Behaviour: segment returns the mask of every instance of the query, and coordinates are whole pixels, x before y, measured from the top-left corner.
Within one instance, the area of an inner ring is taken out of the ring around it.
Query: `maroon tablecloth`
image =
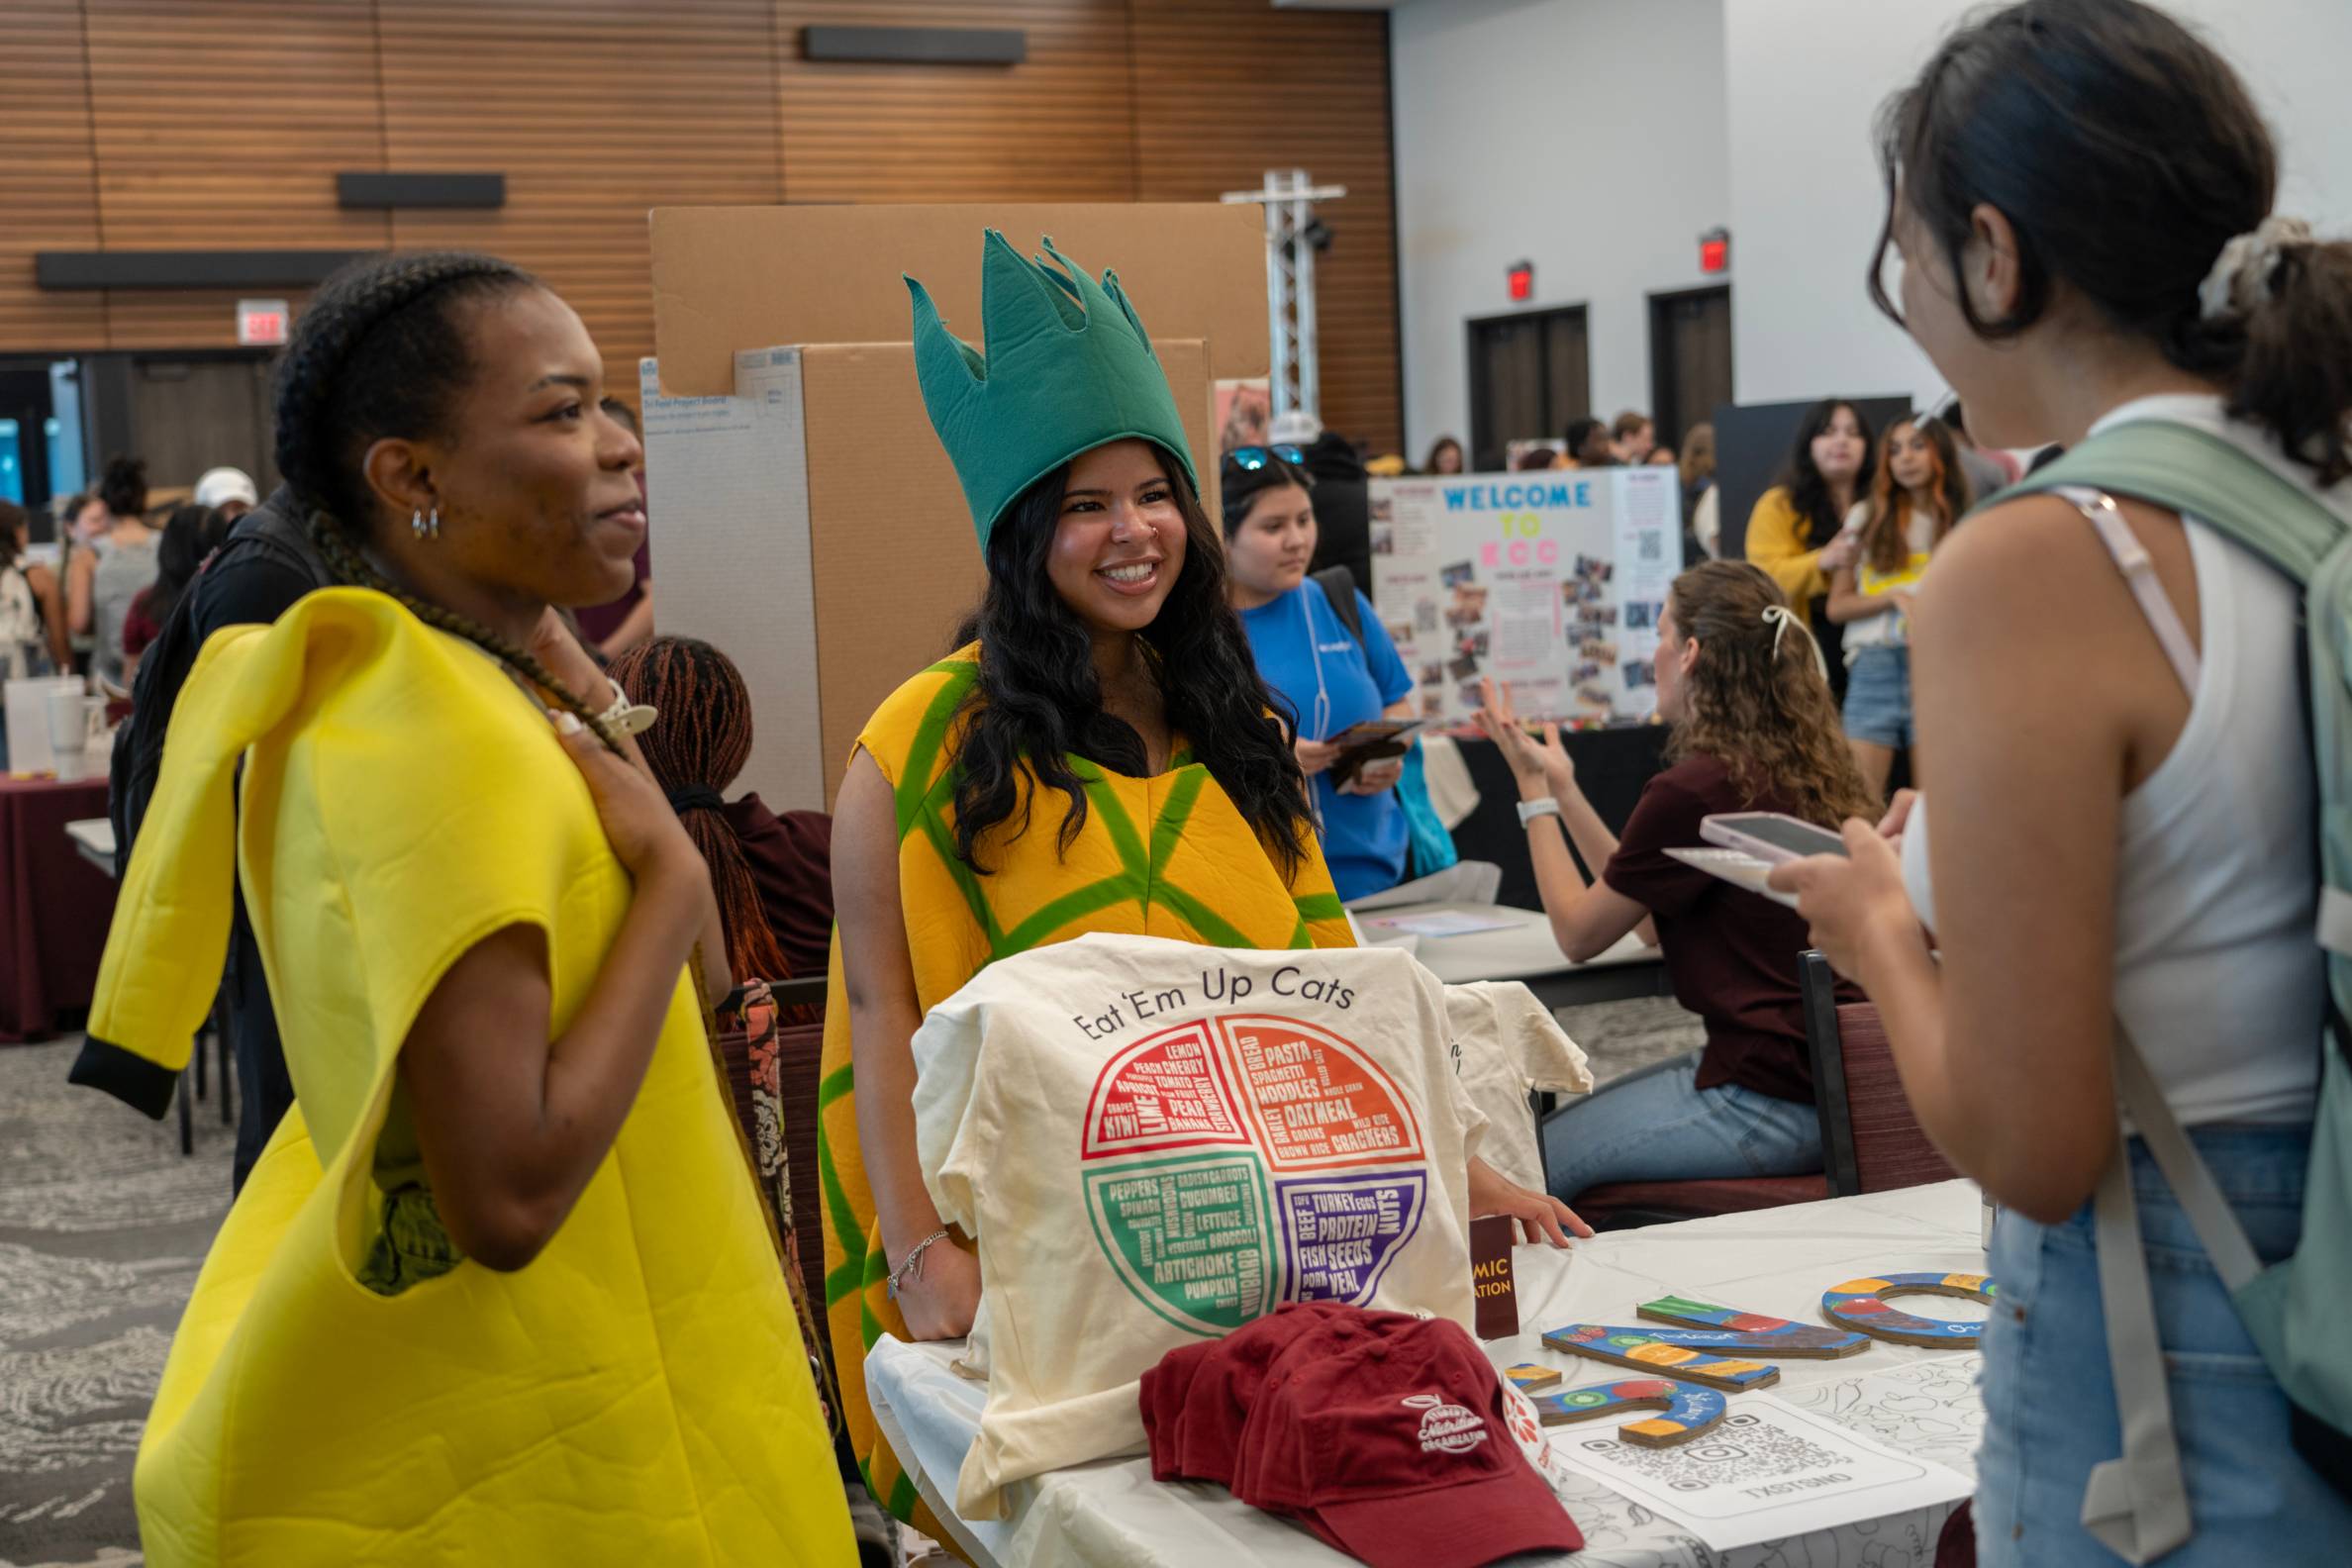
[[[107,784],[103,776],[78,782],[0,778],[0,1042],[19,1042],[58,1033],[65,1016],[89,1007],[115,901],[115,883],[80,855],[63,831],[68,822],[106,816]]]

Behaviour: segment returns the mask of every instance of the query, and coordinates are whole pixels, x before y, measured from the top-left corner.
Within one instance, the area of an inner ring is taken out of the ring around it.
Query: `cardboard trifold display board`
[[[914,367],[906,272],[923,278],[955,334],[984,348],[978,298],[983,228],[997,227],[1026,251],[1049,235],[1066,256],[1097,274],[1115,268],[1151,332],[1216,512],[1212,379],[1265,371],[1262,234],[1253,214],[1210,204],[853,208],[661,209],[653,215],[657,356],[642,363],[656,628],[713,642],[741,666],[754,708],[754,751],[738,783],[776,808],[831,809],[857,733],[891,690],[947,651],[958,621],[978,603],[984,579],[968,507],[926,414]]]
[[[1263,226],[1257,208],[1210,203],[984,203],[967,205],[655,208],[650,217],[656,351],[662,389],[672,396],[728,395],[733,391],[733,354],[765,344],[908,342],[911,336],[905,273],[924,282],[952,331],[978,343],[981,233],[994,227],[1026,255],[1046,236],[1073,261],[1097,275],[1115,268],[1153,339],[1200,339],[1210,343],[1214,373],[1220,380],[1264,376],[1268,363]]]

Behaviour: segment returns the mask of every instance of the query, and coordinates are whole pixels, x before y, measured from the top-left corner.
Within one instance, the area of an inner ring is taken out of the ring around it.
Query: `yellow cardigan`
[[[1827,591],[1828,578],[1818,565],[1819,549],[1813,545],[1812,521],[1796,511],[1787,486],[1774,486],[1759,499],[1750,514],[1744,546],[1747,560],[1765,570],[1781,588],[1798,617],[1810,620],[1813,600]]]

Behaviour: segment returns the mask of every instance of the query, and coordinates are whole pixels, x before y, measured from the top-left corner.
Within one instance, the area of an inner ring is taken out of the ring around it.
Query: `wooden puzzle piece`
[[[1923,1293],[1991,1303],[1997,1298],[1997,1284],[1980,1274],[1894,1273],[1845,1281],[1822,1294],[1820,1309],[1828,1323],[1893,1342],[1939,1348],[1976,1348],[1985,1325],[1980,1322],[1929,1319],[1890,1309],[1887,1298]]]
[[[1716,1355],[1693,1346],[1692,1341],[1705,1339],[1724,1341],[1710,1348],[1740,1349],[1748,1346],[1736,1333],[1706,1334],[1654,1327],[1579,1323],[1542,1334],[1545,1347],[1639,1371],[1685,1379],[1723,1392],[1742,1392],[1779,1382],[1780,1368],[1763,1362]]]
[[[1662,1415],[1621,1424],[1617,1432],[1620,1440],[1644,1447],[1668,1447],[1684,1443],[1718,1426],[1728,1411],[1724,1394],[1696,1385],[1659,1378],[1639,1378],[1584,1387],[1561,1394],[1540,1396],[1531,1401],[1544,1426],[1599,1420],[1637,1410],[1659,1410]]]
[[[1638,1305],[1635,1313],[1644,1320],[1678,1325],[1684,1329],[1737,1333],[1745,1342],[1738,1347],[1784,1358],[1841,1358],[1862,1352],[1871,1341],[1864,1333],[1838,1330],[1672,1296]],[[1704,1341],[1678,1338],[1674,1342],[1697,1346]]]
[[[1520,1363],[1505,1369],[1504,1376],[1522,1393],[1532,1395],[1538,1390],[1563,1382],[1563,1374],[1555,1369],[1531,1363]]]

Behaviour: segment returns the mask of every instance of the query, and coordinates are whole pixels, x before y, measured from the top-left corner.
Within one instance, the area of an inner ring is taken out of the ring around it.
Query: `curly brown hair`
[[[1863,781],[1845,741],[1837,709],[1813,642],[1801,624],[1784,633],[1767,612],[1788,602],[1772,578],[1751,563],[1725,560],[1704,563],[1679,575],[1670,589],[1669,608],[1677,636],[1698,640],[1699,654],[1686,680],[1684,710],[1668,742],[1667,760],[1705,754],[1722,761],[1749,804],[1775,794],[1789,803],[1795,816],[1833,829],[1849,817],[1874,817],[1882,805]]]

